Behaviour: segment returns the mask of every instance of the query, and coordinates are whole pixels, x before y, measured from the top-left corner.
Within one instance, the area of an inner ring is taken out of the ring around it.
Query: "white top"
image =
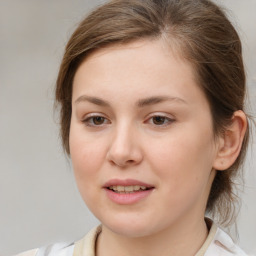
[[[84,238],[74,243],[69,244],[65,243],[59,243],[44,247],[32,250],[16,255],[17,256],[95,256],[95,250],[96,240],[98,236],[101,232],[101,226],[98,226],[90,231]],[[249,256],[241,250],[223,230],[219,228],[213,223],[210,229],[209,235],[203,245],[200,249],[195,256]]]

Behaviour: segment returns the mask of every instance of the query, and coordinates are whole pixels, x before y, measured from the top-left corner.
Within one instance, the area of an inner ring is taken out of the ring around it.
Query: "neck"
[[[114,255],[125,256],[139,256],[143,255],[152,256],[158,255],[159,256],[167,256],[171,255],[180,256],[194,256],[203,244],[208,234],[207,227],[203,218],[193,222],[190,220],[186,221],[183,219],[181,223],[174,225],[167,229],[149,236],[139,237],[128,237],[114,233],[105,226],[102,227],[102,234],[98,237],[96,255],[99,256],[110,256]]]

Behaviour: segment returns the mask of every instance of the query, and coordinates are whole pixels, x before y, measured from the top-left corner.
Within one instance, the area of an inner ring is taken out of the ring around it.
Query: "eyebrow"
[[[139,100],[136,105],[139,107],[142,107],[156,104],[161,103],[167,101],[176,101],[180,103],[184,103],[187,104],[187,102],[181,98],[177,97],[161,96],[154,96],[152,97],[151,97]]]
[[[93,97],[85,95],[83,95],[79,97],[75,102],[75,104],[82,102],[87,101],[96,105],[107,107],[110,107],[110,103],[102,99],[97,97]]]
[[[172,101],[176,102],[183,103],[187,104],[187,102],[181,98],[177,97],[161,96],[154,96],[147,98],[138,100],[136,103],[137,106],[141,108],[146,106],[150,106],[153,105],[167,101]],[[106,107],[110,107],[111,104],[109,102],[97,97],[88,96],[86,95],[81,95],[75,102],[75,104],[87,101],[96,105]]]

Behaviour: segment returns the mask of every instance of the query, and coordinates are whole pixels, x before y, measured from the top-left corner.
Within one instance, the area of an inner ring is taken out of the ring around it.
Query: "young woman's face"
[[[121,46],[115,46],[102,49],[90,55],[80,66],[75,75],[73,86],[72,111],[70,134],[70,151],[75,175],[79,190],[86,204],[105,227],[119,234],[132,237],[148,235],[189,223],[195,223],[203,219],[207,199],[214,176],[213,164],[216,159],[218,147],[214,140],[210,109],[206,98],[196,82],[192,68],[189,63],[175,55],[162,40],[136,42]]]

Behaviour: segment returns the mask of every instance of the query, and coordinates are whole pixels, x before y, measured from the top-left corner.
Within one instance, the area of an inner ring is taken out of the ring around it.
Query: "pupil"
[[[94,117],[93,120],[94,124],[99,125],[103,123],[104,122],[104,118],[99,116],[98,117]]]
[[[154,119],[153,120],[154,124],[160,125],[158,124],[163,124],[165,120],[165,117],[157,116],[152,118]]]

